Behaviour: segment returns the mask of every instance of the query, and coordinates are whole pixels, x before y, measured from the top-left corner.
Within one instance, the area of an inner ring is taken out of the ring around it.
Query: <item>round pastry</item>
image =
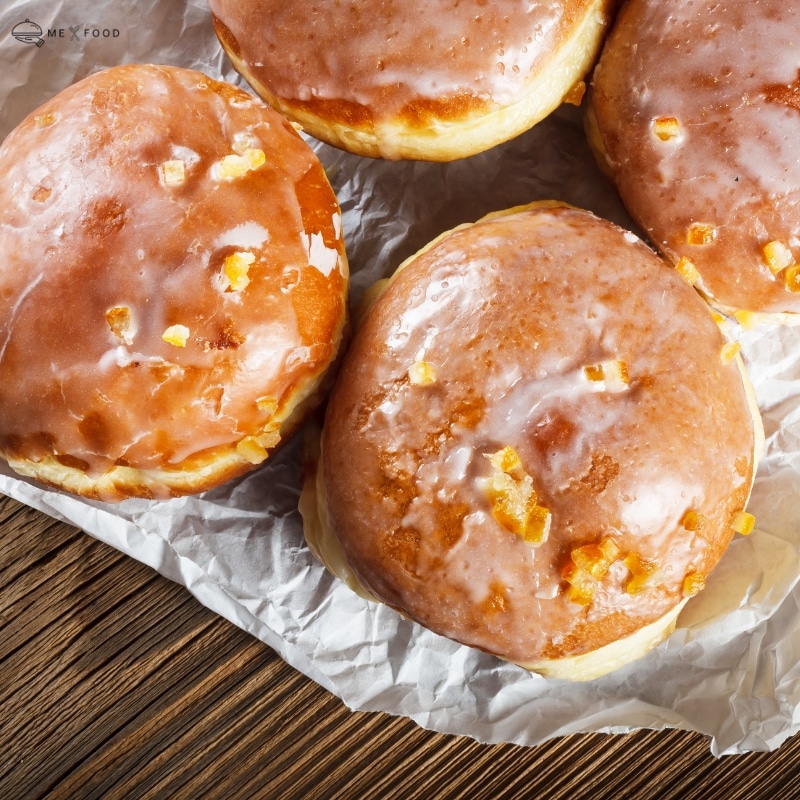
[[[719,309],[745,319],[800,322],[800,195],[800,165],[795,144],[800,136],[800,75],[796,53],[800,25],[795,11],[782,0],[738,1],[721,4],[707,0],[630,0],[622,10],[608,39],[593,77],[587,112],[588,134],[601,165],[618,190],[631,215],[663,255],[695,278],[697,288]]]
[[[566,98],[578,103],[583,92],[582,79],[593,64],[617,0],[550,0],[538,3],[504,0],[488,3],[484,0],[369,3],[359,0],[345,2],[289,3],[278,0],[208,0],[218,38],[234,65],[261,97],[323,141],[362,156],[447,161],[477,153],[517,136],[550,113]]]
[[[745,510],[764,433],[736,346],[726,340],[705,302],[679,275],[633,235],[585,211],[546,202],[493,215],[445,234],[405,263],[378,295],[356,331],[329,399],[318,455],[314,453],[300,505],[310,548],[348,584],[440,634],[547,675],[577,680],[593,678],[639,657],[670,632],[685,601],[700,590],[737,530],[746,534],[754,520]]]
[[[337,202],[316,155],[281,115],[240,89],[190,70],[148,65],[128,65],[99,72],[64,90],[22,121],[0,147],[0,360],[0,454],[17,472],[79,495],[113,501],[132,496],[161,498],[203,491],[254,468],[291,431],[319,396],[322,381],[338,352],[344,321],[348,275]]]

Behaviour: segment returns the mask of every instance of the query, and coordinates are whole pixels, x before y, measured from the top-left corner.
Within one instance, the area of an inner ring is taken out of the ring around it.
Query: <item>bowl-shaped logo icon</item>
[[[29,44],[34,44],[39,48],[45,43],[42,37],[42,28],[37,24],[27,19],[25,21],[17,24],[12,30],[12,36],[21,42]]]

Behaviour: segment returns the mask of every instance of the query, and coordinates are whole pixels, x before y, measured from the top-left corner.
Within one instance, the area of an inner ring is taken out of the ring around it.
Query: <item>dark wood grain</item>
[[[160,798],[347,798],[505,800],[509,798],[701,800],[789,800],[800,797],[800,736],[789,740],[777,751],[714,759],[703,736],[678,731],[636,731],[628,735],[576,734],[527,749],[513,745],[482,745],[470,739],[433,733],[400,716],[351,712],[339,700],[283,662],[272,650],[200,605],[186,590],[81,532],[0,495],[0,798],[62,798],[70,800]]]

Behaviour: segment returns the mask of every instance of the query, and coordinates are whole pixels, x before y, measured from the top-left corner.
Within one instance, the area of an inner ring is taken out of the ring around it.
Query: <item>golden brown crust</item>
[[[800,134],[800,114],[797,107],[798,68],[795,53],[798,28],[794,11],[780,0],[753,3],[743,0],[728,3],[631,0],[621,11],[595,70],[588,106],[590,138],[602,168],[618,189],[627,209],[655,245],[674,264],[682,258],[691,262],[699,274],[696,286],[716,307],[726,312],[750,312],[755,320],[798,323],[800,308],[800,270],[794,262],[800,255],[796,233],[800,228],[800,173],[795,144]]]
[[[518,135],[552,111],[584,77],[592,65],[617,2],[613,0],[555,0],[534,4],[505,0],[488,4],[473,0],[456,4],[445,2],[369,4],[355,0],[345,3],[293,4],[269,0],[214,0],[210,3],[216,34],[234,65],[262,97],[321,140],[364,156],[450,160],[475,153]]]
[[[0,189],[0,247],[8,256],[0,267],[0,453],[14,468],[45,483],[91,497],[115,501],[127,496],[165,497],[203,491],[253,468],[296,428],[304,412],[319,400],[319,385],[338,352],[344,324],[348,276],[338,204],[316,155],[281,116],[246,92],[188,69],[130,64],[97,73],[54,97],[20,124],[0,147],[0,168],[7,177]]]
[[[442,236],[402,266],[364,317],[346,357],[327,408],[316,500],[349,568],[367,592],[433,630],[516,663],[541,666],[631,640],[650,625],[665,635],[686,595],[696,592],[733,537],[732,519],[746,504],[756,465],[760,423],[737,362],[704,303],[679,276],[632,236],[586,212],[551,203],[496,215]],[[512,501],[527,484],[535,496],[525,500],[521,528]],[[549,514],[549,530],[535,542],[539,518]],[[603,381],[595,381],[598,364],[605,370]]]

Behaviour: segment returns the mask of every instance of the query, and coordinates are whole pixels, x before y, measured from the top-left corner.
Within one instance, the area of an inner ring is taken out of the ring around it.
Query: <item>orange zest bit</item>
[[[682,593],[684,597],[691,597],[697,594],[705,588],[706,582],[705,576],[700,573],[692,572],[685,576],[682,586]]]
[[[655,119],[652,126],[653,132],[659,140],[666,141],[676,138],[680,136],[681,130],[679,122],[675,117],[667,116],[663,116]]]
[[[624,586],[626,592],[631,595],[636,595],[653,586],[658,574],[657,565],[653,562],[644,558],[636,553],[629,553],[623,560],[624,564],[629,569],[630,575]]]
[[[714,226],[706,223],[694,223],[688,228],[686,240],[688,244],[698,246],[711,244],[715,240],[716,232]]]
[[[581,605],[589,605],[593,599],[600,581],[606,576],[610,567],[620,557],[620,549],[612,539],[606,537],[595,543],[590,543],[573,549],[570,554],[570,560],[562,571],[562,579],[568,583],[567,596],[569,600]]]

